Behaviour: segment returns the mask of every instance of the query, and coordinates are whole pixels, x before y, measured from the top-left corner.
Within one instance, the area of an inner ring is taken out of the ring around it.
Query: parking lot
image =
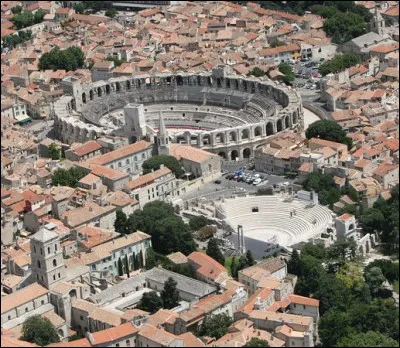
[[[204,185],[199,189],[181,196],[180,199],[187,200],[203,197],[208,200],[216,200],[222,197],[229,197],[236,193],[255,193],[261,187],[271,186],[287,183],[291,184],[296,180],[280,176],[247,170],[244,172],[253,176],[257,174],[264,177],[264,181],[256,185],[251,184],[241,181],[230,180],[225,177],[229,174],[226,174],[215,180],[211,183]],[[230,174],[234,174],[231,171]]]

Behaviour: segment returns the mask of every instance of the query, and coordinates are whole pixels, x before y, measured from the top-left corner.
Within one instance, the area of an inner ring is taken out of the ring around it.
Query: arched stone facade
[[[244,149],[249,149],[252,157],[254,148],[268,137],[286,129],[301,129],[303,114],[300,98],[296,91],[284,85],[269,80],[252,77],[241,77],[230,73],[226,67],[219,67],[210,72],[196,75],[187,73],[144,75],[132,77],[113,78],[107,81],[98,81],[92,84],[82,85],[76,81],[65,79],[62,83],[67,95],[63,96],[55,105],[55,123],[59,139],[68,143],[78,141],[83,142],[107,134],[119,134],[115,128],[105,126],[99,121],[103,116],[123,108],[127,103],[143,104],[146,110],[145,114],[146,122],[157,128],[158,112],[163,112],[166,127],[183,128],[182,133],[177,135],[172,141],[188,144],[222,155],[229,160],[234,156],[243,159]],[[277,111],[276,104],[282,105],[281,110]],[[158,111],[158,104],[162,109]],[[130,138],[131,134],[125,135]]]

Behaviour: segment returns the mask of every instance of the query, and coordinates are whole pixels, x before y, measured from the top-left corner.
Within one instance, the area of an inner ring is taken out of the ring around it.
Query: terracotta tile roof
[[[105,166],[93,164],[90,164],[89,167],[91,170],[92,174],[93,174],[99,177],[103,177],[107,178],[111,180],[119,180],[125,178],[129,176],[129,174],[116,169],[109,168]]]
[[[101,181],[100,177],[95,175],[91,173],[90,173],[81,179],[79,181],[80,184],[88,185],[92,185],[100,181],[101,183]]]
[[[269,48],[258,51],[260,56],[265,56],[274,55],[285,52],[300,51],[300,46],[297,44],[288,44],[290,45],[281,46],[273,48]]]
[[[47,289],[37,283],[34,283],[14,293],[8,295],[1,299],[1,314],[5,313],[16,307],[20,306],[34,299],[49,293]]]
[[[119,341],[126,337],[134,335],[140,330],[135,327],[129,322],[124,324],[98,332],[92,333],[88,335],[89,340],[92,345],[109,344],[115,341]]]
[[[139,152],[143,151],[147,149],[151,146],[151,143],[144,141],[139,141],[139,142],[129,145],[122,147],[118,149],[102,155],[93,158],[86,161],[85,163],[90,164],[107,165],[105,164],[111,163],[117,160]]]
[[[398,17],[399,15],[399,6],[397,6],[389,8],[386,12],[382,13],[383,15],[392,16]]]
[[[354,215],[346,213],[337,218],[343,221],[345,221],[353,218],[354,216]]]
[[[289,297],[290,302],[298,304],[312,306],[319,307],[319,300],[311,298],[292,294],[293,295],[289,295],[288,299]]]
[[[174,335],[158,328],[152,325],[146,324],[144,324],[140,329],[138,335],[143,337],[149,340],[157,343],[161,345],[162,346],[169,346],[173,341],[177,339],[177,336]]]
[[[132,190],[152,184],[155,180],[163,176],[167,175],[171,173],[170,169],[166,167],[165,167],[150,173],[146,174],[136,179],[132,180],[127,183],[128,189]]]
[[[91,347],[91,345],[88,339],[87,338],[83,338],[81,339],[69,342],[63,342],[55,343],[45,346],[48,347]],[[71,329],[71,336],[74,332],[75,331]]]
[[[206,254],[199,252],[193,252],[188,256],[188,260],[195,264],[201,266],[195,271],[208,279],[215,279],[223,272],[228,273],[225,267]]]
[[[170,152],[169,154],[173,156],[179,160],[182,158],[193,162],[200,163],[204,162],[205,161],[210,158],[215,158],[216,156],[215,154],[196,148],[187,145],[175,144],[170,144],[169,150]]]
[[[190,332],[186,332],[186,333],[179,335],[178,337],[184,340],[184,347],[205,347],[205,345],[200,339],[193,335],[194,334]]]
[[[153,325],[157,327],[160,325],[162,326],[166,324],[166,323],[173,324],[174,324],[175,320],[179,317],[179,314],[170,310],[165,309],[161,309],[149,317],[147,323]]]
[[[76,208],[72,210],[67,211],[62,215],[61,220],[68,226],[73,227],[77,227],[85,223],[85,222],[89,222],[98,217],[111,213],[116,208],[111,206],[106,206],[102,207],[95,203],[91,202],[86,202],[83,207]]]
[[[399,166],[398,164],[394,164],[383,162],[385,163],[381,163],[374,171],[374,175],[376,175],[380,177],[382,177],[393,171],[398,170]]]
[[[326,146],[337,150],[341,148],[346,147],[346,145],[341,143],[335,142],[317,138],[312,138],[309,140],[309,144],[316,144],[322,146]]]
[[[173,262],[173,263],[178,264],[184,264],[188,262],[188,258],[182,253],[180,252],[177,252],[167,255],[167,258]]]
[[[1,347],[41,347],[35,344],[20,340],[16,338],[8,336],[2,334],[1,337]]]
[[[250,314],[254,309],[254,305],[257,301],[259,297],[262,301],[264,301],[274,292],[270,289],[264,288],[260,288],[255,291],[255,292],[242,306],[237,309],[237,312],[242,312],[248,314]]]
[[[95,304],[91,302],[81,299],[73,299],[71,302],[73,308],[76,308],[82,311],[89,313],[89,314],[99,307]]]
[[[103,308],[95,308],[88,316],[94,320],[104,323],[106,323],[112,326],[119,326],[121,323],[121,319],[119,314],[110,311]]]
[[[73,152],[77,155],[81,157],[101,149],[102,147],[102,145],[98,142],[95,140],[91,140],[82,145],[73,149]]]

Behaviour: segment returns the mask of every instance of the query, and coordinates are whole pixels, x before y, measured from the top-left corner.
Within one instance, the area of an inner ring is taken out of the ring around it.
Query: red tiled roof
[[[84,144],[74,149],[73,152],[77,155],[81,157],[96,151],[101,149],[102,147],[102,145],[98,142],[95,140],[90,140]]]

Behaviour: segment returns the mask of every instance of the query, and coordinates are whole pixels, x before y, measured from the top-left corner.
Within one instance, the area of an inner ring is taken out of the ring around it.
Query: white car
[[[256,179],[260,178],[260,174],[256,173],[258,174],[254,174],[253,177],[253,178],[257,178]]]
[[[262,181],[262,179],[258,178],[253,181],[253,185],[257,185],[261,183]]]
[[[285,182],[281,185],[285,186],[289,186],[290,184],[290,182]]]

